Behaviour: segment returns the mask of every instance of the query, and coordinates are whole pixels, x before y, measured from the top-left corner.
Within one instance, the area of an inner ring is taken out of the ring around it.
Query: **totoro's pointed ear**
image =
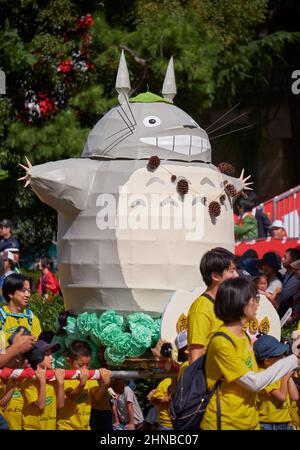
[[[173,102],[173,98],[174,98],[177,92],[175,77],[173,59],[173,57],[171,57],[168,65],[163,85],[162,91],[163,97]]]
[[[124,103],[129,96],[129,93],[131,89],[129,74],[128,70],[124,53],[123,49],[120,57],[118,71],[116,81],[115,88],[119,95],[118,94],[118,99],[120,104]]]

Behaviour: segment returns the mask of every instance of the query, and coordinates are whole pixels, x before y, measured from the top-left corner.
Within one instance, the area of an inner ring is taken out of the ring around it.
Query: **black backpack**
[[[203,355],[186,368],[179,380],[176,386],[175,392],[170,403],[170,414],[174,430],[191,431],[199,431],[200,424],[207,406],[214,393],[220,387],[221,381],[219,379],[211,391],[208,390],[206,381],[205,370],[204,371],[206,355]],[[218,429],[220,429],[221,418],[219,397],[218,395],[217,404],[217,417]],[[226,334],[222,332],[216,332],[212,338],[219,336],[223,336],[233,344],[232,339]]]

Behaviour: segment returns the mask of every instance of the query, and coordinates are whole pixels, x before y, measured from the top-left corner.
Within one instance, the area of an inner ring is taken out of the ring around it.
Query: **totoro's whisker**
[[[132,121],[132,120],[128,115],[125,110],[124,110],[122,105],[119,106],[126,117],[132,129],[133,128],[135,127],[135,125]]]
[[[246,115],[247,114],[249,113],[247,112],[245,112],[236,117],[230,120],[224,124],[216,128],[209,133],[208,133],[209,135],[222,128],[233,122]]]
[[[210,140],[212,140],[220,137],[226,135],[239,131],[244,129],[251,128],[255,125],[253,124],[252,124],[245,126],[228,132],[226,133],[225,133],[215,136],[211,137]]]
[[[133,132],[132,130],[128,130],[128,131],[121,136],[120,136],[114,141],[106,147],[103,151],[103,153],[108,153],[118,144],[128,137],[133,134]]]
[[[225,113],[211,124],[204,130],[206,131],[212,127],[212,126],[218,122],[223,118],[229,114],[237,107],[241,104],[239,103],[235,105],[235,106]]]
[[[128,108],[130,112],[134,122],[132,123],[136,126],[137,124],[135,118],[133,114],[132,109],[129,102],[127,97],[123,91],[122,93],[123,95],[127,104]]]
[[[135,130],[134,129],[133,125],[131,125],[130,121],[128,125],[128,123],[123,116],[119,110],[117,108],[117,111],[120,116],[126,125],[129,130],[131,131]]]
[[[127,127],[120,130],[116,132],[105,138],[105,140],[109,139],[117,134],[122,133],[120,132],[124,131],[128,129],[128,125]]]

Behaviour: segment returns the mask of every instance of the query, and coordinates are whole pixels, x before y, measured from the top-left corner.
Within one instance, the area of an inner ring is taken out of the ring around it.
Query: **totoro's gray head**
[[[116,83],[116,89],[118,93],[119,106],[113,108],[101,118],[90,132],[82,154],[83,157],[98,158],[108,158],[117,159],[121,158],[136,159],[148,158],[154,154],[165,160],[175,160],[211,162],[211,148],[207,133],[187,114],[171,102],[176,93],[176,86],[172,58],[169,64],[162,91],[163,97],[154,94],[150,92],[143,93],[129,99],[130,83],[125,58],[122,51]]]

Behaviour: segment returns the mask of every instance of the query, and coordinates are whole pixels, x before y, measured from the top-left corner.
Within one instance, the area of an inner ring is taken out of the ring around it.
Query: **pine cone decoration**
[[[171,178],[171,182],[174,183],[175,183],[176,179],[177,181],[177,176],[176,175],[172,175]]]
[[[226,198],[224,194],[222,194],[219,199],[221,204],[222,205],[223,205],[226,199]]]
[[[159,167],[160,163],[160,158],[157,156],[151,156],[149,159],[147,166],[147,170],[150,172],[153,172]]]
[[[236,189],[235,188],[232,184],[228,184],[227,186],[226,184],[225,190],[226,194],[230,197],[234,197],[237,193]]]
[[[214,217],[215,217],[219,216],[221,212],[221,208],[220,204],[216,201],[212,201],[209,205],[209,214]]]
[[[185,179],[180,179],[177,184],[176,189],[178,193],[181,197],[183,200],[184,195],[186,195],[187,194],[189,190],[189,186],[187,180]]]
[[[234,166],[230,164],[225,162],[221,162],[218,166],[218,168],[222,174],[223,173],[229,175],[233,175],[235,171],[235,167]]]

